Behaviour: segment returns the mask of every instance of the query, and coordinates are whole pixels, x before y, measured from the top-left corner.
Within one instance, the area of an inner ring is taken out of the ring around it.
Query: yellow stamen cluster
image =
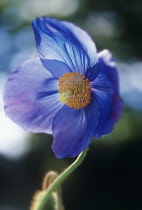
[[[76,109],[80,109],[85,107],[90,103],[91,97],[91,89],[89,80],[82,74],[74,72],[70,72],[66,73],[62,76],[59,79],[59,90],[58,90],[60,93],[60,101],[64,103],[69,107],[72,107]]]

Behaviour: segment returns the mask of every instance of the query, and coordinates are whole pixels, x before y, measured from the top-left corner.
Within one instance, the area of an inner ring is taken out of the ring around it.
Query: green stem
[[[64,171],[58,176],[55,180],[47,189],[45,195],[40,202],[39,206],[38,206],[37,210],[43,210],[46,205],[48,202],[48,200],[50,196],[54,189],[55,190],[68,176],[69,175],[81,164],[85,157],[87,153],[87,149],[85,150],[81,153],[80,154],[74,162]]]
[[[56,209],[54,210],[61,210],[62,203],[61,190],[61,186],[58,186],[56,189]]]

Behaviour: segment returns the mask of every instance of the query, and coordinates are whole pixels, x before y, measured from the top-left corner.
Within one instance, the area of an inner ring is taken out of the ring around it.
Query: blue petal
[[[73,108],[69,108],[68,106],[64,105],[60,111],[58,113],[55,118],[53,122],[53,134],[54,138],[52,148],[57,158],[70,157],[74,157],[78,155],[81,152],[88,147],[89,144],[92,139],[94,131],[95,131],[98,124],[99,117],[99,113],[97,104],[95,98],[92,98],[91,103],[83,109],[78,110]]]
[[[33,22],[33,28],[35,33],[35,37],[38,51],[41,59],[57,60],[62,62],[66,64],[73,72],[78,72],[84,74],[88,68],[96,64],[98,58],[97,56],[96,49],[95,45],[92,40],[87,33],[71,23],[63,21],[59,21],[53,18],[48,18],[42,17],[44,18],[38,18],[34,21]],[[48,63],[46,63],[46,68],[50,70],[48,67]],[[69,71],[68,68],[67,71]]]
[[[98,54],[100,67],[100,72],[95,80],[95,88],[100,89],[105,91],[108,90],[114,91],[118,93],[119,91],[119,80],[117,71],[116,66],[116,64],[111,54],[108,50],[104,50]]]
[[[4,91],[4,97],[5,111],[7,116],[9,117],[20,126],[26,130],[30,132],[37,133],[47,133],[52,134],[52,123],[54,118],[58,111],[62,108],[63,104],[59,100],[58,86],[58,82],[52,75],[49,71],[42,66],[40,59],[36,58],[27,61],[22,64],[17,70],[12,73],[6,83]]]
[[[100,63],[99,62],[97,63],[93,66],[87,69],[85,76],[89,79],[89,80],[91,83],[94,79],[95,81],[95,79],[98,75],[100,71]]]
[[[72,70],[64,63],[60,61],[55,60],[41,59],[43,66],[51,72],[54,78],[58,79],[64,74],[67,72],[72,72]]]
[[[108,134],[113,131],[114,126],[117,122],[121,116],[121,112],[123,105],[123,103],[119,95],[118,96],[117,94],[113,96],[112,101],[112,108],[109,116],[104,123],[104,125],[102,127],[102,135],[104,135]],[[97,127],[101,127],[100,125]]]
[[[100,113],[100,117],[98,126],[94,134],[97,138],[100,138],[101,136],[102,135],[110,133],[114,127],[115,123],[117,122],[120,117],[122,108],[122,101],[119,95],[118,75],[116,69],[114,60],[112,58],[111,54],[106,49],[99,54],[99,58],[100,70],[98,75],[92,83],[91,81],[91,85],[94,96],[96,98],[98,105]]]

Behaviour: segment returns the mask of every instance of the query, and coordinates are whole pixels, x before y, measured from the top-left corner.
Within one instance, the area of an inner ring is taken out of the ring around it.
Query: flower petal
[[[99,60],[100,70],[98,75],[92,83],[91,81],[91,85],[93,92],[93,93],[98,103],[98,105],[100,113],[100,117],[98,126],[94,134],[97,138],[100,138],[101,136],[102,135],[110,133],[114,127],[115,124],[118,120],[120,118],[122,106],[122,101],[119,95],[118,75],[116,70],[115,63],[109,51],[105,50],[99,54]]]
[[[92,98],[91,103],[83,109],[78,110],[73,108],[69,108],[68,106],[64,105],[60,111],[58,113],[55,118],[53,122],[53,134],[54,138],[52,148],[57,158],[70,157],[74,157],[76,156],[85,149],[87,148],[93,136],[93,132],[94,132],[98,124],[99,117],[99,113],[97,104],[95,98]]]
[[[95,81],[95,79],[98,75],[100,71],[100,66],[99,62],[97,63],[93,66],[87,69],[85,76],[89,79],[89,80],[91,83],[94,79]]]
[[[54,78],[58,79],[64,74],[68,72],[72,72],[72,70],[64,63],[60,61],[54,60],[45,59],[41,59],[43,66],[50,71]]]
[[[42,62],[46,59],[53,60],[57,60],[63,62],[70,68],[66,70],[70,72],[70,69],[75,72],[75,71],[82,74],[85,74],[85,71],[90,67],[94,65],[97,61],[98,55],[97,57],[96,49],[95,45],[92,40],[86,32],[82,30],[78,27],[71,23],[64,21],[59,21],[53,18],[48,18],[44,17],[42,18],[38,18],[34,21],[33,22],[33,28],[35,33],[35,37],[38,51]],[[43,62],[43,64],[46,68],[50,70],[46,62],[46,66]]]
[[[5,111],[7,116],[9,117],[20,126],[26,130],[30,132],[37,133],[41,132],[46,133],[52,133],[52,123],[55,116],[60,109],[63,105],[58,98],[59,95],[58,90],[58,81],[53,78],[52,74],[43,67],[41,62],[39,58],[35,58],[27,61],[22,64],[19,68],[11,74],[5,86],[4,93],[4,97]]]
[[[116,64],[111,54],[108,50],[104,50],[98,54],[99,59],[100,71],[96,79],[95,80],[95,85],[94,83],[96,89],[98,89],[106,91],[106,90],[110,91],[114,91],[118,93],[119,91],[119,80],[117,71],[116,66]]]
[[[90,64],[89,67],[92,67],[96,62],[97,64],[98,58],[96,46],[92,39],[91,38],[88,33],[72,23],[65,21],[61,21],[63,25],[67,27],[73,34],[80,43],[81,43],[82,47],[87,54],[90,60]]]

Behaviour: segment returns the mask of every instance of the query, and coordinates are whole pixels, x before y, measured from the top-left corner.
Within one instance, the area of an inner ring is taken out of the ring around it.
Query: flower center
[[[66,73],[59,78],[59,88],[60,96],[59,98],[61,102],[65,103],[68,107],[72,107],[76,109],[80,109],[85,107],[90,103],[91,97],[91,89],[89,80],[82,74],[74,72],[68,72],[70,73]]]

